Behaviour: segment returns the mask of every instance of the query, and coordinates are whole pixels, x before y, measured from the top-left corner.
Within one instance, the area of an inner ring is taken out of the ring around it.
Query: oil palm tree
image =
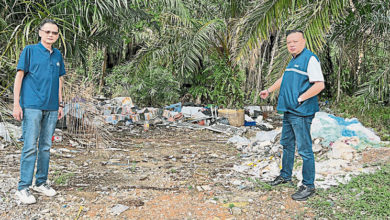
[[[331,37],[338,59],[338,73],[337,82],[333,83],[338,85],[337,99],[341,97],[341,92],[351,95],[363,95],[385,104],[390,104],[390,69],[388,64],[390,61],[390,39],[390,4],[385,0],[380,1],[366,0],[355,2],[353,9],[352,7],[347,14],[338,24],[335,25],[333,33]]]
[[[268,68],[266,75],[270,77],[279,77],[288,60],[288,54],[284,47],[285,43],[280,43],[284,38],[284,30],[294,28],[304,30],[307,41],[307,45],[312,51],[319,52],[323,48],[333,20],[340,18],[348,5],[346,0],[320,0],[316,1],[296,0],[291,1],[283,0],[243,1],[220,1],[216,0],[206,3],[200,0],[200,4],[208,5],[191,14],[186,6],[194,8],[193,1],[175,0],[181,2],[175,10],[165,11],[161,14],[162,21],[161,32],[152,36],[148,35],[150,42],[139,52],[140,70],[145,70],[146,65],[151,59],[164,60],[166,65],[174,66],[175,71],[179,72],[185,77],[198,73],[202,68],[203,59],[209,54],[215,52],[222,58],[226,60],[227,65],[233,68],[238,64],[241,68],[256,69],[253,73],[259,73],[263,69]],[[264,76],[259,76],[254,81],[263,82]],[[262,86],[259,82],[255,89],[260,90]],[[181,10],[181,16],[174,13]]]
[[[148,30],[150,34],[144,35],[145,39],[145,46],[139,53],[139,58],[138,63],[141,67],[140,70],[145,70],[145,67],[151,59],[163,59],[167,65],[172,65],[176,67],[178,72],[182,75],[198,73],[201,64],[202,58],[211,51],[215,52],[221,57],[231,57],[231,48],[234,34],[233,25],[239,17],[243,15],[247,5],[251,1],[220,1],[216,0],[210,1],[175,0],[176,4],[169,4],[170,0],[163,0],[158,3],[163,8],[160,13],[161,30],[153,32]],[[192,10],[195,7],[197,11]]]
[[[3,0],[2,5],[2,21],[6,22],[6,27],[2,30],[1,34],[6,37],[7,42],[6,46],[1,48],[2,56],[17,57],[21,50],[25,45],[36,41],[37,37],[37,29],[41,20],[45,18],[51,18],[60,24],[60,35],[59,46],[63,48],[65,54],[76,57],[83,54],[87,45],[94,44],[102,44],[111,45],[119,43],[121,26],[130,23],[142,15],[142,11],[130,6],[129,1],[125,0],[114,1],[106,0],[66,0],[62,1],[58,0],[47,0],[39,1],[35,0],[25,1],[17,0],[13,1],[7,0]],[[139,4],[141,1],[133,1]]]
[[[194,83],[195,78],[203,74],[202,78],[208,78],[210,73],[205,73],[206,68],[206,63],[210,56],[217,57],[215,63],[218,66],[221,59],[229,69],[228,72],[236,72],[237,68],[232,61],[232,49],[235,37],[235,24],[244,13],[250,1],[221,1],[217,0],[209,1],[203,1],[177,0],[175,7],[167,7],[167,1],[162,1],[159,3],[165,5],[160,12],[160,21],[161,27],[159,31],[146,30],[150,33],[144,35],[144,45],[137,55],[134,61],[135,71],[142,73],[146,71],[151,62],[159,62],[159,64],[171,69],[174,74],[180,82],[191,81]],[[224,88],[236,91],[240,95],[239,88],[231,87],[229,83]],[[209,90],[213,90],[212,82],[210,88],[206,88],[202,91]],[[206,91],[205,93],[196,95],[207,96]],[[230,80],[235,80],[235,76]],[[196,11],[190,10],[196,8]]]
[[[0,68],[6,66],[15,65],[21,51],[27,44],[36,43],[38,36],[37,30],[40,23],[44,18],[49,18],[55,20],[60,26],[60,37],[57,45],[71,62],[78,63],[85,61],[88,47],[92,45],[97,48],[113,48],[117,50],[121,50],[123,39],[122,40],[123,32],[127,32],[131,30],[132,25],[138,21],[143,19],[147,20],[149,16],[141,7],[149,3],[148,1],[134,0],[119,0],[117,1],[105,0],[31,0],[27,1],[17,0],[1,0],[0,5]],[[8,80],[8,85],[12,84],[12,81]]]
[[[253,78],[257,85],[255,86],[256,92],[255,97],[268,84],[274,82],[276,78],[279,78],[288,62],[289,58],[284,41],[285,31],[289,29],[299,29],[304,31],[308,48],[317,53],[321,51],[326,42],[326,38],[331,28],[332,22],[336,21],[343,16],[348,5],[347,0],[318,0],[314,1],[298,0],[265,0],[263,1],[253,2],[253,4],[241,21],[239,26],[238,43],[234,53],[236,62],[244,62],[250,60],[254,53],[258,52],[257,57],[261,58],[258,65],[260,67]],[[259,83],[264,81],[266,83]]]

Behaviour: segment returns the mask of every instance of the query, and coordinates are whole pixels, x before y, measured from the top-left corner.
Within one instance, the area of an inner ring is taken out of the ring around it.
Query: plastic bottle
[[[149,122],[146,120],[145,119],[144,126],[144,131],[148,131],[149,129]]]

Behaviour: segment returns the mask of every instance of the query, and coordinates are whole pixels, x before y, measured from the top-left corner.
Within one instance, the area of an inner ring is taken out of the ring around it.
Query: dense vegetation
[[[114,95],[130,95],[140,105],[148,105],[159,106],[179,101],[184,97],[204,103],[212,103],[229,107],[240,107],[245,104],[260,104],[259,92],[274,82],[282,73],[289,59],[285,44],[285,31],[289,29],[304,29],[307,42],[307,47],[319,55],[326,80],[326,90],[320,95],[323,101],[327,100],[337,104],[346,97],[358,97],[359,111],[366,114],[373,109],[389,108],[390,102],[390,45],[390,5],[388,0],[293,0],[255,0],[197,0],[59,0],[0,0],[0,95],[11,93],[15,66],[22,48],[26,45],[37,42],[37,28],[42,18],[52,18],[60,24],[60,38],[56,46],[65,54],[70,76],[78,80],[95,85],[93,94]],[[382,124],[380,129],[383,135],[389,133],[389,118],[387,109],[383,114],[373,110],[375,121]],[[277,96],[275,94],[269,103],[274,104]]]

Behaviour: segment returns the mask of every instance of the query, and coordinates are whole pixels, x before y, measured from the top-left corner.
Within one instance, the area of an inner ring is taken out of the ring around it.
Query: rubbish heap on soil
[[[110,138],[109,132],[119,132],[124,129],[133,129],[138,127],[138,132],[145,132],[156,127],[167,127],[186,128],[198,130],[206,129],[211,131],[231,135],[225,143],[234,145],[239,152],[240,158],[231,169],[231,175],[238,175],[244,178],[251,178],[266,182],[271,180],[278,176],[281,168],[281,160],[283,152],[283,148],[279,143],[282,127],[282,114],[277,113],[272,106],[248,106],[243,110],[224,110],[212,105],[202,106],[197,106],[191,103],[177,103],[161,108],[148,107],[140,108],[135,105],[130,97],[119,97],[110,100],[100,99],[93,105],[86,105],[82,99],[76,99],[65,106],[65,119],[59,122],[58,128],[53,137],[53,141],[62,142],[64,133],[63,129],[76,126],[87,127],[91,131],[96,133],[100,137]],[[348,182],[352,176],[364,172],[372,172],[377,167],[365,167],[361,160],[361,152],[368,148],[379,147],[383,144],[378,136],[370,129],[365,127],[356,119],[346,119],[324,112],[317,112],[312,122],[311,131],[313,142],[313,150],[316,160],[316,187],[324,188]],[[0,149],[4,149],[13,138],[18,139],[21,135],[21,128],[3,120],[0,124]],[[302,179],[301,171],[302,161],[297,153],[293,175],[300,183]],[[232,182],[234,186],[245,187],[241,181]]]

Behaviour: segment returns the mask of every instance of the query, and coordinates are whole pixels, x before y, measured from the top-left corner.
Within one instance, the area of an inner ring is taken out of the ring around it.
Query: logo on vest
[[[60,64],[58,61],[56,64],[59,68]]]
[[[296,64],[293,66],[297,68],[300,66]]]

